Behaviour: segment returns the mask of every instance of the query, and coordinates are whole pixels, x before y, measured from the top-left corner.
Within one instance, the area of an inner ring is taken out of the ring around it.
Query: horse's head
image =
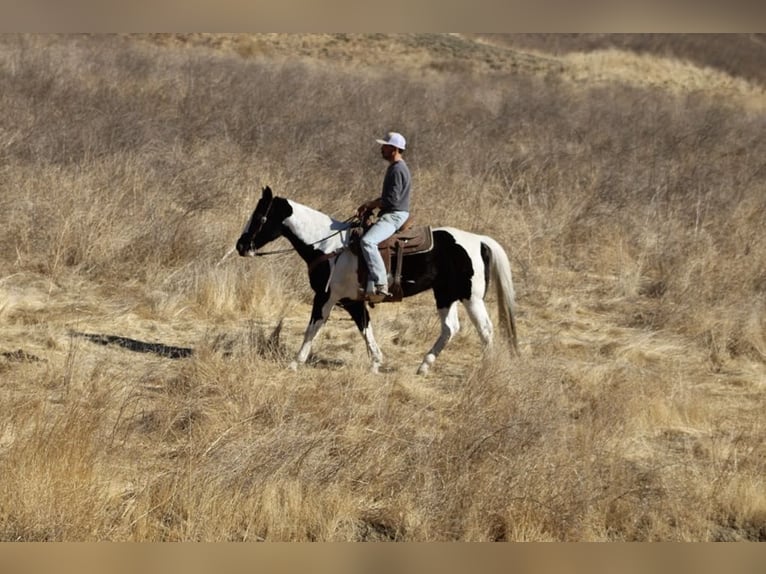
[[[278,238],[282,233],[282,222],[290,215],[286,211],[289,207],[288,203],[283,199],[273,196],[271,188],[267,186],[262,190],[262,196],[236,244],[236,248],[240,256],[254,256],[257,249]]]

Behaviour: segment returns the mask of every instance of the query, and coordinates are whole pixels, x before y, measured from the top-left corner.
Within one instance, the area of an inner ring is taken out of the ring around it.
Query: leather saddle
[[[389,290],[392,296],[382,300],[386,302],[397,302],[402,300],[403,294],[401,283],[401,273],[403,260],[405,256],[429,252],[433,247],[433,235],[431,226],[419,225],[413,225],[411,216],[398,231],[390,237],[379,244],[378,248],[385,266],[389,278]],[[365,225],[354,230],[350,246],[351,250],[358,256],[359,263],[357,272],[359,283],[363,286],[367,284],[369,272],[367,264],[361,252],[360,239],[369,226]]]

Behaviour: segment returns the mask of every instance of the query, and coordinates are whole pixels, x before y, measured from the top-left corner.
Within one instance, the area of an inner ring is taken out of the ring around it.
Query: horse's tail
[[[515,295],[509,258],[501,245],[492,238],[484,236],[481,241],[489,247],[491,254],[489,265],[490,278],[495,284],[499,317],[502,329],[510,341],[516,354],[519,355],[516,325],[514,310],[515,306]]]

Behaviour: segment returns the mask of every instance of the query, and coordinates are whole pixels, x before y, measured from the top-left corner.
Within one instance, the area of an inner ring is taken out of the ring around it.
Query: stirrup
[[[369,292],[365,289],[361,288],[359,290],[360,299],[368,302],[372,304],[378,303],[393,298],[393,295],[388,291],[376,288],[373,292]]]
[[[374,290],[374,294],[377,295],[382,295],[385,297],[389,297],[393,295],[388,291],[388,285],[384,285],[380,284],[382,285],[376,285]]]

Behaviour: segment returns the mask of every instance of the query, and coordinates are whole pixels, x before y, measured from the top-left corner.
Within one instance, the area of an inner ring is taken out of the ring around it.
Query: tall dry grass
[[[346,65],[326,45],[319,59],[282,57],[241,37],[234,52],[193,45],[160,46],[144,37],[7,35],[0,38],[0,130],[0,328],[3,332],[0,402],[0,539],[24,540],[764,540],[766,521],[764,427],[766,245],[761,232],[765,202],[763,107],[744,107],[713,87],[678,92],[618,83],[566,82],[554,56],[539,61],[540,69],[487,73],[460,54],[469,40],[439,36],[375,38],[374,44],[432,45],[433,60],[414,59],[405,67]],[[310,300],[304,269],[294,255],[253,260],[225,259],[263,186],[344,219],[363,200],[377,193],[383,166],[372,140],[393,127],[408,135],[417,219],[491,234],[509,249],[517,284],[522,357],[513,359],[501,348],[484,355],[468,326],[445,351],[429,378],[415,378],[414,369],[439,330],[430,297],[374,310],[375,330],[390,366],[377,378],[368,374],[364,345],[351,323],[337,312],[318,340],[309,366],[296,375],[285,369],[303,334]],[[482,46],[467,53],[507,63],[515,53]],[[716,39],[727,54],[739,44],[724,37]],[[751,82],[748,99],[764,87]],[[337,38],[345,51],[355,39]]]

